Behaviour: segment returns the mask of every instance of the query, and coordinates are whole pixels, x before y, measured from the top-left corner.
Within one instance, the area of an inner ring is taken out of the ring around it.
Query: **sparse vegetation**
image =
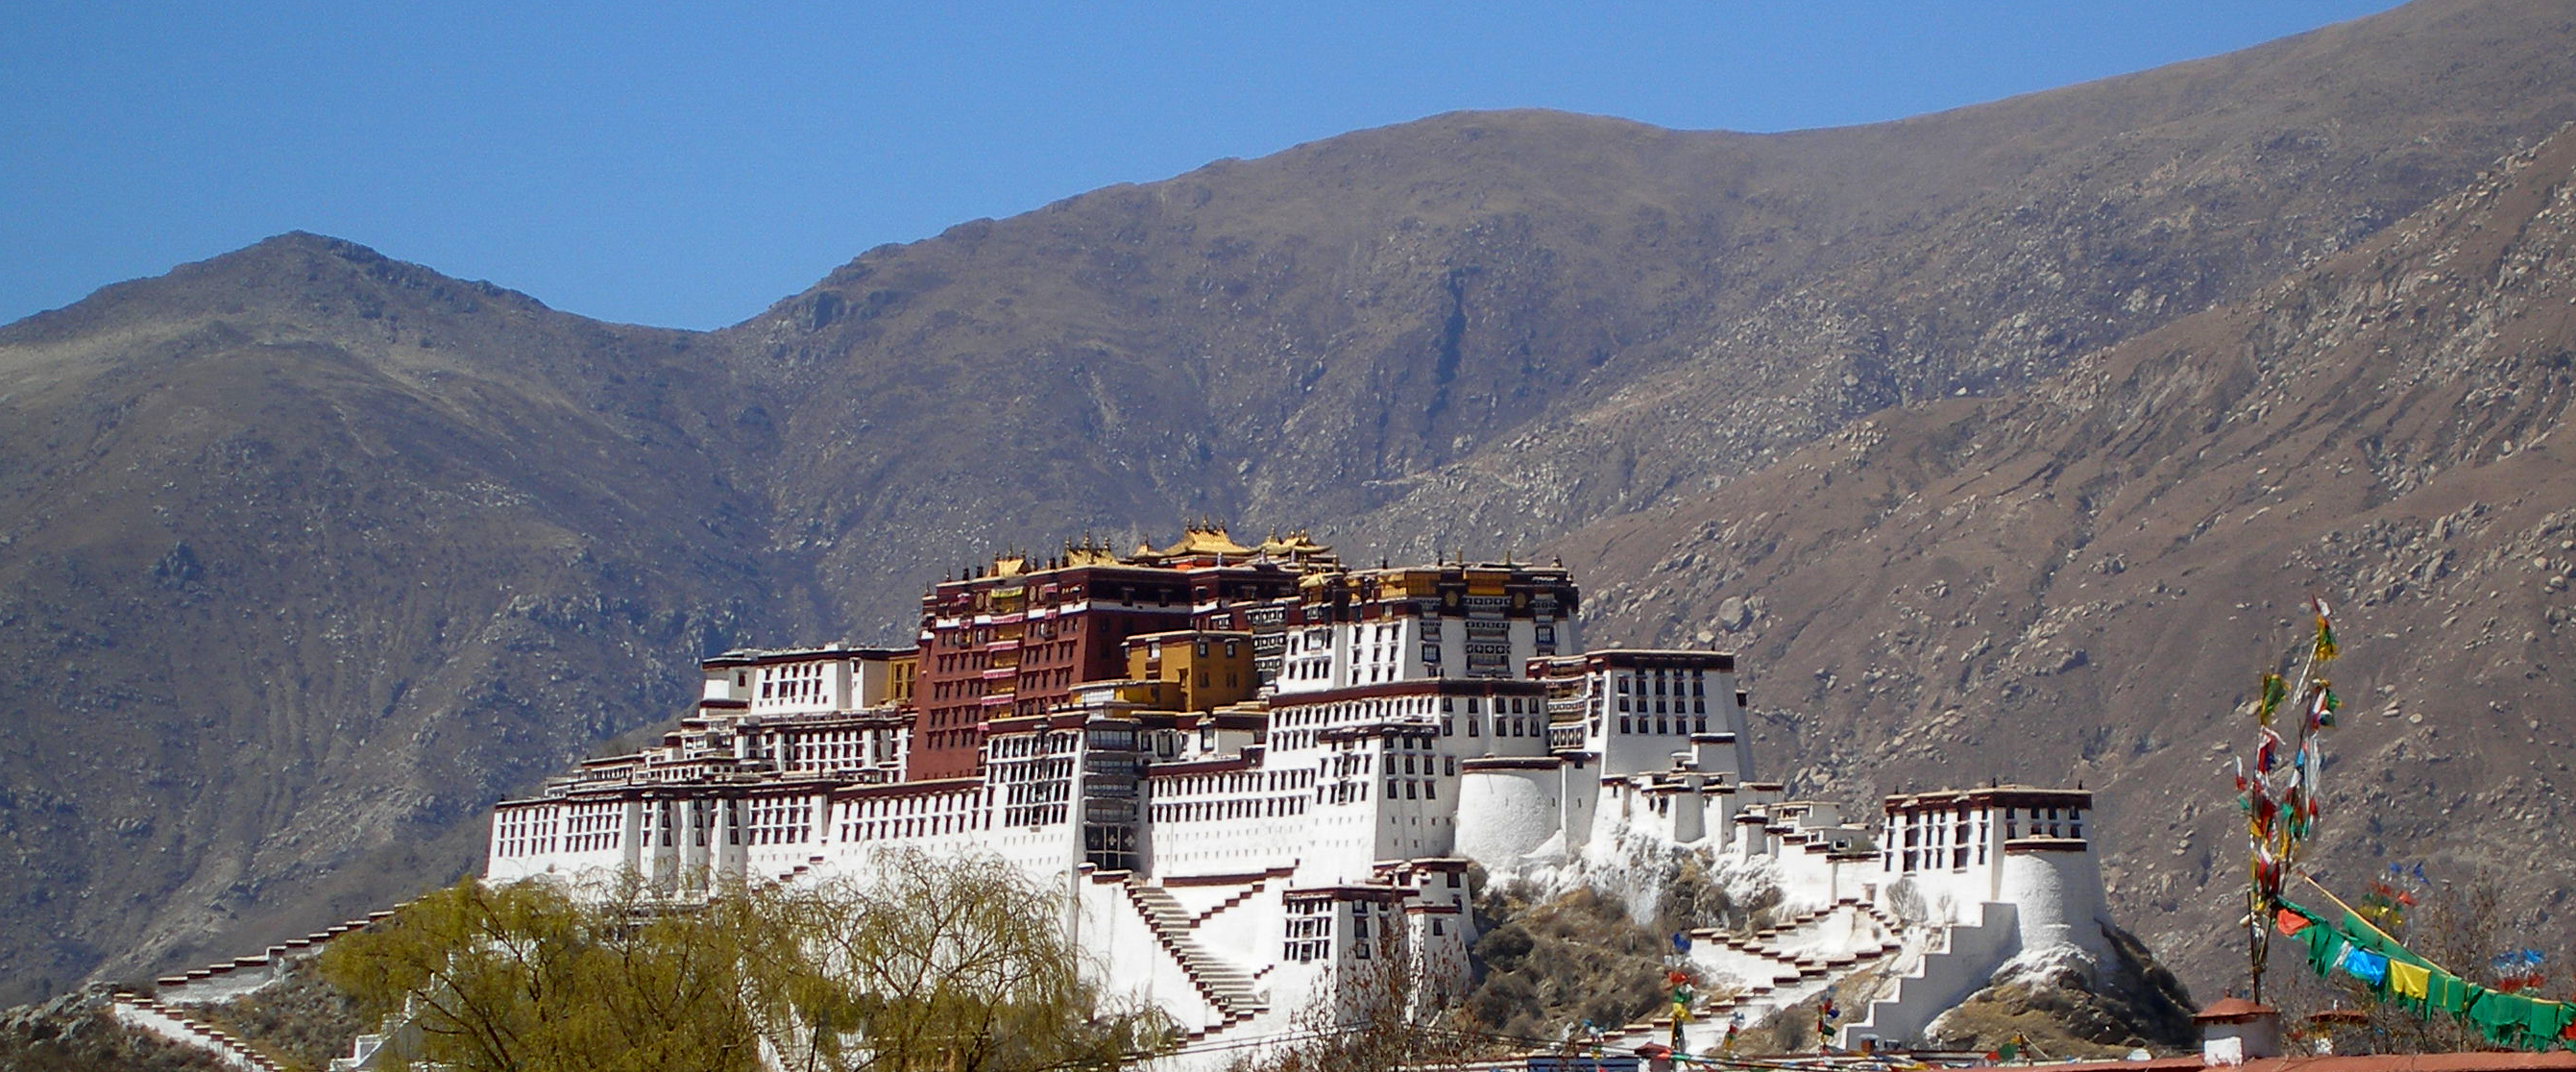
[[[96,1000],[59,999],[42,1007],[22,1007],[0,1017],[0,1072],[230,1072],[230,1068],[205,1050],[171,1043],[117,1023]]]
[[[186,1006],[185,1011],[193,1019],[225,1028],[243,1041],[293,1069],[325,1069],[332,1058],[348,1055],[353,1038],[373,1026],[360,1019],[356,1002],[349,994],[320,977],[309,958],[293,962],[286,979],[222,1004]]]
[[[1431,1072],[1458,1067],[1471,1060],[1499,1056],[1517,1047],[1474,1029],[1472,1021],[1445,995],[1426,986],[1418,965],[1392,930],[1380,929],[1373,957],[1346,965],[1337,1001],[1313,1004],[1299,1012],[1284,1044],[1255,1050],[1228,1063],[1228,1072],[1381,1072],[1392,1069],[1416,1069]]]
[[[1934,1024],[1938,1044],[1947,1047],[1992,1050],[2019,1036],[2037,1053],[2060,1059],[2121,1057],[2137,1047],[2165,1053],[2186,1052],[2197,1044],[2192,1000],[2176,978],[2132,934],[2107,924],[2103,929],[2114,957],[2085,971],[2072,962],[2012,974],[1979,991]]]
[[[1673,878],[1662,888],[1654,931],[1666,934],[1679,930],[1714,929],[1724,931],[1751,931],[1769,925],[1782,893],[1776,885],[1761,886],[1758,894],[1740,903],[1710,876],[1701,856],[1686,856]]]
[[[1481,934],[1470,952],[1479,975],[1462,1008],[1479,1029],[1524,1039],[1556,1040],[1585,1020],[1607,1029],[1628,1023],[1666,1003],[1664,954],[1669,940],[1631,920],[1623,906],[1587,888],[1535,903],[1528,889],[1498,883],[1478,890],[1474,905]]]

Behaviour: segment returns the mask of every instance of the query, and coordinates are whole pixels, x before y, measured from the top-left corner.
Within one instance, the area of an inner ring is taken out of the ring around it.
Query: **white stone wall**
[[[2007,851],[2000,870],[1998,900],[2017,906],[2021,948],[2032,950],[2071,945],[2102,959],[2112,955],[2098,922],[2106,914],[2097,857],[2089,848],[2081,850]]]
[[[1315,800],[1313,767],[1282,765],[1257,768],[1153,775],[1143,779],[1144,834],[1140,848],[1147,871],[1163,877],[1246,874],[1293,866]]]
[[[1458,814],[1463,818],[1457,829],[1456,853],[1485,867],[1489,872],[1510,870],[1557,835],[1564,806],[1558,795],[1565,785],[1560,770],[1510,769],[1471,770],[1460,776]]]
[[[1252,884],[1191,887],[1196,899],[1204,899],[1207,907],[1194,909],[1199,921],[1192,937],[1207,951],[1252,971],[1279,958],[1281,937],[1280,891],[1284,886],[1284,880],[1262,880]]]
[[[1133,906],[1120,883],[1092,881],[1087,875],[1073,883],[1079,905],[1077,921],[1070,933],[1074,945],[1096,958],[1095,976],[1110,991],[1150,1001],[1173,1017],[1184,1032],[1207,1028],[1220,1020],[1219,1010],[1203,998],[1180,963],[1173,958]]]

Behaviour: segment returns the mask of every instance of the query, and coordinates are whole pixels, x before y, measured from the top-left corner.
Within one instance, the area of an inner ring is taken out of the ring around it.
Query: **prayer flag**
[[[2398,996],[2422,1001],[2428,997],[2431,972],[2427,968],[2393,960],[2387,967],[2390,992]]]

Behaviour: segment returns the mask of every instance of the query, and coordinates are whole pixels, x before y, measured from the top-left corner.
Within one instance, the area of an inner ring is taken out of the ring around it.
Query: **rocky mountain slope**
[[[2557,438],[2576,396],[2576,128],[2348,251],[2228,304],[2089,355],[2060,375],[2000,398],[1937,401],[1873,414],[1720,491],[1586,528],[1555,543],[1585,574],[1628,578],[1593,595],[1596,632],[1683,641],[1721,633],[1757,669],[1767,754],[1798,765],[1801,783],[1893,791],[2005,774],[2081,780],[2102,794],[2114,901],[2156,949],[2218,982],[2243,976],[2234,929],[2245,849],[2227,768],[2252,745],[2245,705],[2259,672],[2283,666],[2308,635],[2311,593],[2337,608],[2343,652],[2332,679],[2348,706],[2330,739],[2319,869],[2352,896],[2394,861],[2461,883],[2488,872],[2503,881],[2524,943],[2560,946],[2570,870],[2557,855],[2576,752],[2561,669],[2576,661],[2576,468]],[[1758,601],[1765,612],[1709,623],[1697,610]]]
[[[0,961],[17,992],[73,982],[111,957],[128,971],[215,931],[256,921],[285,934],[382,899],[386,876],[410,886],[460,865],[460,844],[421,847],[471,827],[485,803],[533,782],[598,739],[666,711],[685,696],[673,673],[751,620],[761,633],[799,627],[769,595],[773,575],[759,559],[766,503],[728,475],[754,467],[767,433],[736,410],[723,365],[685,335],[598,326],[497,288],[460,283],[338,241],[293,235],[0,329],[0,571],[0,672],[8,730],[0,750],[0,827],[18,862],[1,885]]]
[[[598,324],[328,239],[291,235],[0,330],[0,839],[20,861],[0,883],[0,1002],[272,939],[437,881],[472,858],[479,809],[613,735],[669,717],[694,657],[731,643],[896,637],[923,582],[1007,543],[1042,548],[1085,527],[1121,534],[1201,515],[1315,527],[1355,553],[1497,552],[1561,536],[1612,618],[1594,637],[1694,636],[1723,607],[1747,632],[1762,704],[1813,720],[1768,741],[1773,762],[1856,774],[1870,734],[2062,685],[2112,648],[2047,649],[1952,685],[1949,671],[1859,694],[1861,647],[1791,647],[1778,622],[1891,619],[1707,527],[1792,472],[1776,462],[1807,443],[1849,444],[1856,418],[1965,392],[1964,408],[2063,391],[2068,368],[2220,302],[2297,303],[2270,283],[2352,246],[2576,116],[2576,11],[2542,0],[2419,5],[2229,56],[1887,125],[1754,137],[1537,112],[1460,114],[1346,136],[873,251],[741,326],[705,335]],[[2066,742],[2163,757],[2208,744],[2132,711],[2079,729],[2027,699],[1973,738],[2005,764],[2054,759]],[[2419,472],[2459,437],[2424,415],[2377,440],[2371,464]],[[2067,507],[2029,513],[2012,540],[2092,546],[2109,531]],[[1798,541],[1894,508],[1830,493],[1799,504]],[[1953,613],[1904,628],[1951,659],[2000,625]],[[2458,540],[2462,557],[2507,545],[2493,513],[2389,540]],[[2182,902],[2143,870],[2122,875],[2124,904]],[[2132,507],[2152,531],[2200,500],[2165,497]],[[1932,471],[1957,431],[1905,463]]]
[[[1203,512],[1266,524],[1329,521],[1345,541],[1404,557],[1465,545],[1502,548],[1710,486],[1860,414],[1913,398],[2007,390],[2096,347],[2236,295],[2355,241],[2576,115],[2576,13],[2556,5],[2428,4],[2213,59],[1902,122],[1773,136],[1678,131],[1544,112],[1458,114],[1334,138],[1254,161],[1227,161],[1165,182],[1100,190],[1015,219],[967,223],[932,241],[868,252],[812,289],[721,335],[805,404],[787,421],[777,487],[786,546],[811,552],[843,617],[867,623],[905,612],[911,585],[885,567],[994,540],[1056,541],[1070,523],[1114,529]]]

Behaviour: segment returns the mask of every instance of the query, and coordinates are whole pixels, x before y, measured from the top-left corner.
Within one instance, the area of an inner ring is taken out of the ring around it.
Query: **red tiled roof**
[[[2278,1010],[2238,997],[2231,996],[2221,999],[2194,1015],[2195,1020],[2203,1022],[2239,1020],[2265,1014],[2275,1014]]]

